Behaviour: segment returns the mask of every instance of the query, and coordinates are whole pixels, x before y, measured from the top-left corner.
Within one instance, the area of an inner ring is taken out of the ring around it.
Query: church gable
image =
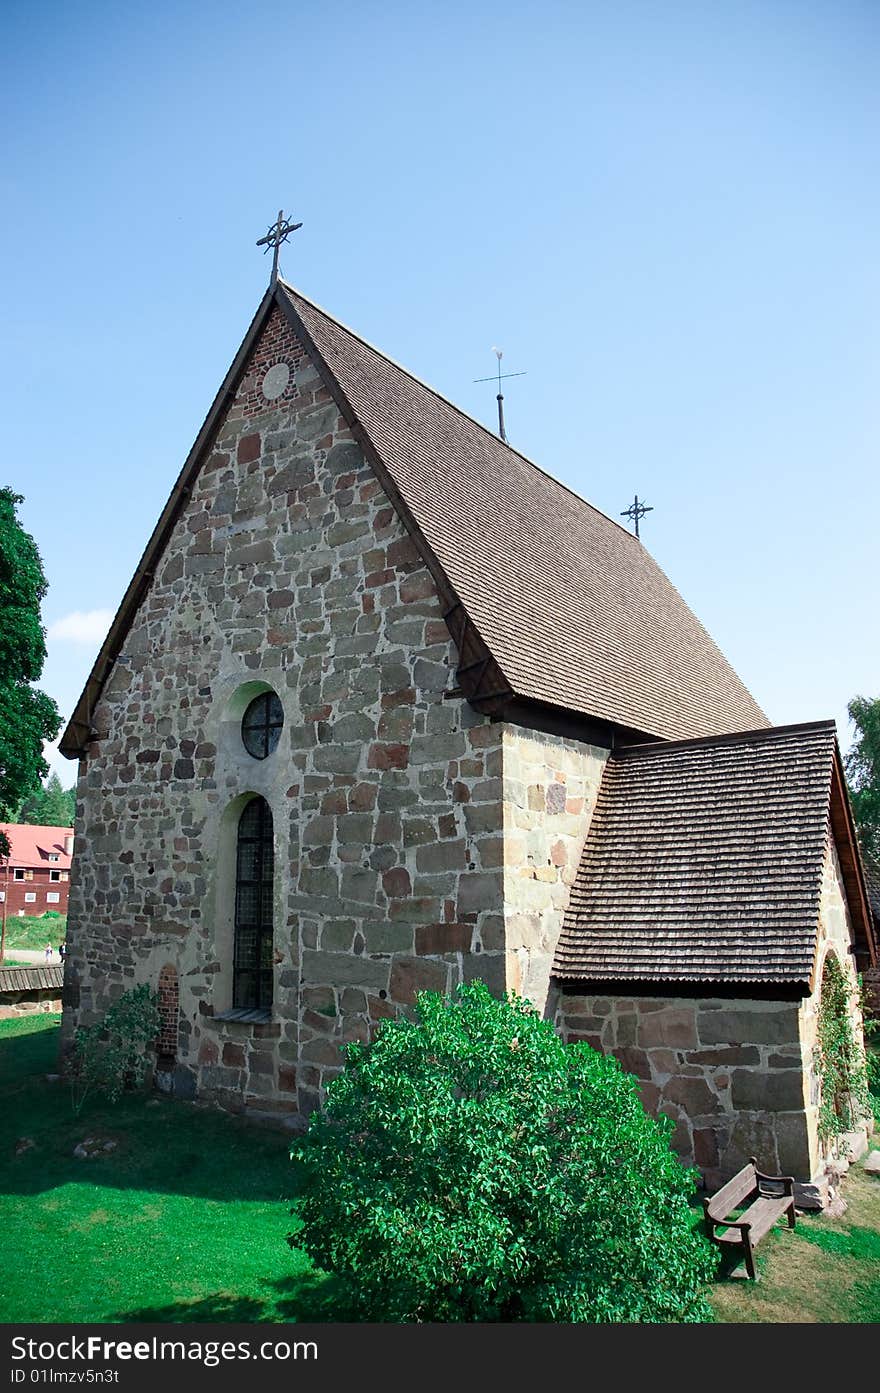
[[[503,990],[505,969],[499,884],[501,731],[459,697],[447,701],[457,659],[436,585],[302,345],[277,309],[270,315],[184,496],[97,706],[85,765],[81,848],[72,914],[71,966],[85,1020],[127,979],[176,961],[180,988],[179,1072],[231,1106],[310,1110],[347,1039],[366,1039],[376,1020],[413,1001],[422,987],[444,991],[476,972]],[[237,996],[240,907],[251,892],[239,875],[243,847],[272,869],[272,904],[257,938],[270,959],[255,971],[276,985],[269,1018],[261,995]],[[276,748],[260,760],[245,749],[241,718],[263,694],[279,702],[283,720]],[[242,844],[242,814],[258,798],[265,806]]]

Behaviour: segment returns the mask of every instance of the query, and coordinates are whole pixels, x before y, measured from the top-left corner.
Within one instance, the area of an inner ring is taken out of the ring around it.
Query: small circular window
[[[242,738],[246,749],[254,758],[263,759],[273,752],[277,746],[284,721],[283,710],[280,700],[274,692],[268,691],[259,695],[248,705],[242,720]]]

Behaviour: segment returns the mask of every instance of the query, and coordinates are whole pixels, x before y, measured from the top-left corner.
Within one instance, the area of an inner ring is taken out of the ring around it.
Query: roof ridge
[[[500,445],[555,484],[566,491],[580,503],[597,513],[615,526],[624,536],[637,543],[643,550],[647,550],[641,540],[620,523],[581,495],[571,486],[551,473],[472,416],[451,399],[373,343],[280,276],[279,283],[287,291],[298,297],[323,316],[434,396],[488,436],[495,445]]]
[[[611,753],[611,759],[616,760],[646,756],[657,753],[704,745],[722,745],[748,743],[757,740],[769,740],[791,734],[813,731],[830,731],[836,736],[836,724],[833,718],[811,722],[795,723],[782,726],[761,727],[750,730],[708,735],[670,741],[658,740],[615,746]]]

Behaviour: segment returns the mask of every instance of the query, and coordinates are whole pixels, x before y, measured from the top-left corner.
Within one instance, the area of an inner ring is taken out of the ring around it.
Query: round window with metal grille
[[[274,692],[268,691],[259,695],[248,705],[242,720],[242,739],[248,753],[255,758],[264,759],[276,749],[284,722],[283,710],[280,700]]]

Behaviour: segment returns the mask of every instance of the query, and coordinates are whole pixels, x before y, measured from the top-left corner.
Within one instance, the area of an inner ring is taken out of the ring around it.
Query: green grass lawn
[[[774,1323],[874,1323],[880,1321],[880,1177],[867,1174],[859,1163],[851,1167],[841,1190],[849,1208],[838,1221],[822,1215],[798,1215],[795,1231],[777,1230],[758,1246],[756,1256],[759,1279],[756,1284],[733,1277],[715,1283],[709,1296],[717,1320],[725,1322]],[[880,1091],[874,1088],[875,1116],[880,1118]],[[880,1148],[880,1138],[876,1130],[870,1146]],[[871,1049],[880,1050],[876,1035]]]
[[[841,1190],[849,1208],[840,1221],[821,1216],[798,1215],[795,1231],[777,1230],[757,1247],[758,1283],[732,1278],[715,1283],[709,1296],[717,1320],[725,1322],[772,1323],[872,1323],[880,1321],[880,1180],[856,1165],[851,1168]]]
[[[66,938],[67,917],[53,911],[47,911],[38,917],[22,916],[13,915],[7,919],[5,947],[8,966],[12,950],[21,949],[41,951],[45,949],[47,941],[51,941],[56,953],[59,945]]]
[[[334,1282],[315,1271],[302,1253],[288,1246],[292,1179],[287,1137],[200,1106],[153,1095],[131,1095],[115,1106],[89,1101],[77,1120],[64,1084],[46,1078],[56,1067],[58,1016],[34,1015],[0,1023],[0,1223],[7,1259],[0,1270],[0,1322],[251,1321],[318,1321],[351,1319],[340,1305]],[[758,1247],[758,1284],[731,1277],[713,1284],[708,1296],[721,1322],[869,1322],[880,1320],[880,1181],[854,1166],[843,1187],[850,1208],[841,1220],[799,1216],[796,1231],[778,1230]],[[90,1160],[75,1159],[72,1148],[88,1136],[114,1140],[117,1149]],[[35,1146],[16,1157],[15,1142],[26,1136]]]
[[[0,1269],[0,1322],[63,1321],[321,1320],[331,1318],[332,1282],[313,1273],[305,1256],[289,1247],[284,1236],[294,1224],[289,1215],[291,1179],[287,1137],[205,1108],[150,1095],[134,1095],[113,1106],[87,1102],[79,1119],[73,1117],[67,1087],[44,1077],[56,1068],[58,1016],[37,1015],[0,1022],[0,1223],[6,1260]],[[82,1161],[72,1155],[75,1144],[92,1135],[117,1141],[116,1151]],[[15,1156],[15,1142],[30,1137],[35,1147]]]

